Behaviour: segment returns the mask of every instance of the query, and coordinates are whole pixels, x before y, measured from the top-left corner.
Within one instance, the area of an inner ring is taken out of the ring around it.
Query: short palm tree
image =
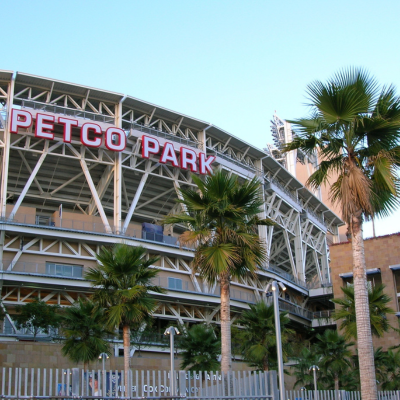
[[[346,366],[340,371],[339,378],[339,384],[340,390],[353,391],[359,391],[359,370],[352,365],[350,366]],[[335,378],[336,372],[329,370],[319,379],[321,380],[325,390],[336,390],[335,387],[337,388]]]
[[[123,328],[124,357],[125,382],[128,382],[130,343],[130,327],[150,317],[157,304],[150,292],[162,293],[163,289],[153,284],[152,280],[157,276],[159,270],[149,267],[160,258],[156,257],[146,258],[146,250],[142,247],[132,247],[125,244],[117,244],[111,248],[103,247],[97,256],[98,266],[94,268],[90,268],[86,274],[86,278],[90,280],[95,290],[92,299],[104,308],[108,329]]]
[[[389,296],[384,293],[385,285],[372,285],[368,287],[368,299],[370,314],[370,323],[372,336],[381,337],[392,328],[387,318],[387,314],[394,314],[394,310],[387,306],[391,299]],[[356,312],[355,308],[354,289],[354,285],[348,285],[350,286],[340,288],[344,294],[344,298],[334,299],[332,301],[340,306],[333,314],[333,320],[341,320],[340,327],[344,332],[344,336],[348,340],[352,338],[357,340]]]
[[[266,248],[259,238],[257,230],[257,225],[274,225],[270,219],[259,219],[258,214],[262,212],[263,202],[260,196],[260,181],[256,178],[240,183],[238,177],[219,171],[212,175],[205,177],[204,181],[197,176],[193,176],[193,181],[197,185],[197,189],[180,189],[182,197],[180,201],[188,212],[177,215],[172,215],[165,218],[164,222],[168,224],[183,223],[187,224],[189,230],[183,233],[180,238],[181,244],[196,244],[196,253],[192,263],[193,273],[199,273],[200,277],[211,285],[218,282],[220,286],[221,306],[220,314],[221,326],[221,371],[226,372],[231,370],[230,282],[233,277],[240,277],[250,273],[254,274],[258,266],[262,266],[266,261],[267,257]]]
[[[319,360],[320,356],[311,348],[303,347],[298,356],[293,359],[297,362],[292,367],[293,372],[290,374],[295,375],[296,379],[294,386],[295,387],[301,386],[306,388],[308,390],[313,390],[314,388],[313,371],[310,370],[310,367],[314,365],[318,365]],[[321,385],[323,383],[318,380],[317,384]],[[319,386],[318,388],[323,388]]]
[[[190,366],[189,371],[199,372],[200,371],[215,371],[219,370],[220,366],[218,359],[220,352],[220,341],[217,337],[212,327],[204,324],[196,324],[191,327],[183,336],[180,340],[180,345],[182,360],[180,367],[184,369]]]
[[[351,358],[352,354],[350,347],[355,344],[352,342],[346,342],[345,338],[336,331],[334,330],[326,329],[323,334],[317,334],[316,337],[318,340],[315,345],[315,351],[320,357],[318,365],[323,371],[325,375],[332,375],[334,382],[334,389],[339,391],[339,382],[342,375],[345,371],[352,367]]]
[[[285,151],[301,149],[305,154],[319,153],[320,159],[319,168],[309,177],[308,184],[315,189],[324,184],[330,184],[331,188],[330,193],[331,199],[341,205],[342,217],[347,224],[352,238],[353,268],[357,322],[361,391],[363,400],[375,400],[377,396],[372,340],[369,322],[368,294],[366,280],[366,268],[363,248],[362,225],[364,220],[378,215],[386,215],[398,206],[399,184],[396,173],[399,163],[400,115],[400,100],[393,86],[381,88],[364,70],[351,68],[338,73],[326,83],[316,81],[307,86],[312,111],[309,117],[292,121],[297,131],[296,136],[292,142],[286,145]]]
[[[400,386],[400,350],[395,351],[389,350],[383,353],[382,348],[378,348],[376,352],[375,352],[377,368],[377,373],[379,381],[383,390],[398,390]]]
[[[63,310],[61,318],[61,327],[64,344],[62,348],[62,354],[69,357],[75,363],[84,362],[84,370],[87,370],[89,362],[96,360],[101,353],[110,353],[110,348],[109,344],[105,338],[110,333],[105,327],[106,321],[103,308],[98,308],[93,302],[80,299],[73,305]]]
[[[242,350],[245,360],[258,370],[263,371],[268,371],[272,365],[276,365],[277,356],[276,355],[276,335],[274,315],[274,305],[267,305],[263,300],[253,305],[249,305],[250,309],[243,312],[237,323],[245,328],[239,333],[242,340]],[[286,312],[280,312],[281,338],[283,349],[283,355],[286,359],[288,355],[288,347],[289,337],[295,333],[293,330],[286,327],[290,321]]]

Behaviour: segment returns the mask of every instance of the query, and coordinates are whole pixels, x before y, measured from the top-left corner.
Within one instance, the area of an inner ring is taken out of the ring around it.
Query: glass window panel
[[[175,289],[175,279],[170,277],[168,279],[168,288],[171,289]]]
[[[74,266],[73,269],[73,277],[82,278],[82,274],[83,268],[78,266]]]
[[[83,266],[69,265],[50,263],[46,263],[46,274],[51,275],[70,277],[82,278],[83,272]]]

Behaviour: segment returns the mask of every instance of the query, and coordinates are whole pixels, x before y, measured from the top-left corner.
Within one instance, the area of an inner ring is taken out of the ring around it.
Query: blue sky
[[[244,0],[166,0],[60,1],[21,0],[2,2],[2,36],[0,56],[0,69],[9,69],[72,82],[123,93],[157,104],[212,123],[260,148],[271,141],[269,122],[275,110],[281,118],[290,119],[307,115],[305,92],[306,85],[313,80],[324,80],[345,66],[361,66],[366,68],[383,84],[393,83],[400,89],[400,53],[398,49],[400,4],[398,0],[365,1],[357,0],[309,0],[305,1],[289,0],[272,1]],[[391,219],[377,221],[377,235],[399,231],[400,215],[399,211]],[[371,230],[367,223],[364,236],[371,236]]]

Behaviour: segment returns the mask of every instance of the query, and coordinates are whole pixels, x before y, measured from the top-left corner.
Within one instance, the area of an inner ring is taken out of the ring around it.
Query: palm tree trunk
[[[335,374],[334,377],[334,381],[335,381],[334,383],[335,387],[335,391],[339,391],[339,378],[338,374]]]
[[[221,371],[225,373],[230,372],[232,367],[231,364],[231,333],[230,310],[230,285],[229,278],[227,273],[221,273],[220,278],[220,288],[221,292],[220,296],[221,302],[221,309],[220,313],[221,317]]]
[[[362,217],[360,211],[357,215],[353,215],[351,220],[353,263],[354,295],[355,300],[356,322],[357,328],[358,350],[361,391],[361,396],[363,400],[377,400],[377,390],[375,372],[373,347],[370,320],[369,304],[367,284],[366,269],[362,231]]]
[[[269,367],[268,356],[265,356],[263,360],[263,370],[267,372],[269,371]]]
[[[125,392],[124,396],[129,397],[130,395],[130,391],[128,386],[129,380],[129,368],[130,346],[130,328],[128,325],[124,325],[123,328],[123,334],[124,356],[124,372],[125,388]]]

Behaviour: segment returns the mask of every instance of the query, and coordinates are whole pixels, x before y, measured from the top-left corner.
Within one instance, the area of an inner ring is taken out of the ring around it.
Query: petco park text
[[[163,147],[159,162],[162,163],[171,163],[174,167],[178,167],[182,169],[189,169],[193,172],[203,174],[207,174],[212,173],[211,163],[216,159],[214,156],[206,157],[205,153],[184,147],[176,149],[173,142],[165,141],[161,144],[157,139],[153,137],[142,135],[142,158],[148,158],[152,155],[158,155]],[[43,113],[37,113],[33,115],[28,111],[20,109],[12,109],[10,131],[17,134],[19,128],[26,129],[31,127],[34,119],[36,119],[35,130],[35,137],[50,140],[54,140],[54,124],[56,123],[63,126],[63,142],[67,143],[71,143],[72,139],[72,127],[79,127],[79,121],[75,119]],[[103,141],[103,131],[101,126],[92,122],[86,122],[81,125],[80,132],[80,140],[83,145],[96,148],[101,146]],[[127,140],[126,134],[123,129],[115,127],[110,127],[105,130],[104,140],[104,144],[106,148],[112,151],[121,152],[126,148]],[[179,163],[176,152],[179,151]]]

